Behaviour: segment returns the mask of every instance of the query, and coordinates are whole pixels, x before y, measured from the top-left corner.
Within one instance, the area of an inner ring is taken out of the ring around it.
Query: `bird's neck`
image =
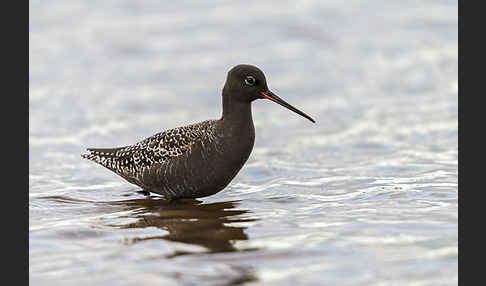
[[[220,149],[236,155],[232,155],[236,161],[229,161],[232,162],[236,162],[234,166],[239,166],[238,170],[248,158],[253,148],[255,137],[255,131],[252,117],[251,106],[251,102],[241,102],[230,98],[230,97],[223,96],[223,111],[221,121],[220,119],[222,129],[223,145]],[[224,157],[226,161],[228,161],[228,157]]]
[[[229,96],[223,96],[223,109],[222,116],[221,120],[225,123],[237,127],[249,126],[253,126],[251,107],[251,102],[246,102],[238,101],[233,99]]]

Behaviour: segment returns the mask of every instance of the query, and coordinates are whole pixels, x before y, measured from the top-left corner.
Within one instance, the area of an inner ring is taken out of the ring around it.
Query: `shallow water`
[[[297,3],[278,1],[207,2],[169,1],[30,1],[29,190],[29,276],[31,285],[333,285],[457,285],[458,225],[457,1],[387,1],[306,1]],[[271,102],[260,101],[253,103],[253,116],[257,134],[254,150],[244,168],[224,191],[206,198],[168,204],[155,197],[147,198],[137,188],[100,166],[79,157],[86,147],[127,146],[162,130],[221,116],[221,90],[227,71],[237,63],[251,63],[263,68],[271,90],[317,120],[316,125]]]

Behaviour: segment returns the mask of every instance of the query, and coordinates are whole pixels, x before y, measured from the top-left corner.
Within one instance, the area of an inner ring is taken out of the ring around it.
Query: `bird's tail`
[[[99,163],[105,159],[112,158],[116,156],[116,152],[122,148],[87,148],[87,151],[91,152],[88,154],[81,154],[81,157],[85,159],[91,160],[96,162]]]

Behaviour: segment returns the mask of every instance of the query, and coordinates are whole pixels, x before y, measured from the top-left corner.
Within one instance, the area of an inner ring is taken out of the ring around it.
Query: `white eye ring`
[[[252,76],[247,76],[245,80],[245,83],[248,85],[252,86],[254,85],[256,81],[254,77]]]

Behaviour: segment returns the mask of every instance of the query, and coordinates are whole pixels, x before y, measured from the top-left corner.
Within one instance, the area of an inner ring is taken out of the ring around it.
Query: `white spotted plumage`
[[[214,130],[215,120],[207,120],[202,122],[190,125],[172,129],[158,133],[133,145],[115,148],[90,148],[86,149],[91,153],[80,155],[86,159],[91,160],[111,170],[131,182],[141,186],[143,185],[139,178],[143,171],[157,164],[168,162],[172,158],[177,157],[188,151],[194,143],[206,136],[211,137]]]

